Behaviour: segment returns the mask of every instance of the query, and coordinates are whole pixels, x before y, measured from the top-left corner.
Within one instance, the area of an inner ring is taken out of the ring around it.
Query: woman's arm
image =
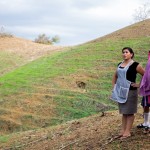
[[[137,66],[136,71],[137,71],[137,73],[139,73],[142,76],[144,75],[145,70],[143,69],[143,67],[140,65]],[[133,87],[137,87],[137,88],[140,87],[140,83],[139,84],[138,83],[131,83],[131,86],[133,86]],[[141,82],[141,81],[140,81]]]
[[[141,65],[138,65],[136,69],[137,72],[143,76],[145,71]]]

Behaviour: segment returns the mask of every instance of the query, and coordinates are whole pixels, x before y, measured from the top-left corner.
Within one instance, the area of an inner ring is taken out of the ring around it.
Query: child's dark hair
[[[124,47],[122,50],[122,53],[126,48],[132,55],[131,59],[132,58],[134,57],[134,53],[132,49],[133,48],[128,47]]]

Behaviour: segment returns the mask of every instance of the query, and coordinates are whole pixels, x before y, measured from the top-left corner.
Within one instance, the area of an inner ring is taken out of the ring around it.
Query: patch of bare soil
[[[100,114],[89,117],[71,121],[65,124],[54,127],[37,130],[28,131],[23,133],[14,134],[11,138],[8,143],[4,143],[0,145],[1,150],[2,149],[12,149],[10,148],[29,150],[85,150],[110,150],[115,149],[113,150],[120,149],[126,150],[129,149],[135,150],[139,149],[142,150],[146,150],[150,147],[150,143],[149,142],[150,138],[149,134],[144,134],[142,130],[136,129],[137,124],[142,122],[143,120],[142,116],[141,115],[142,109],[140,112],[136,114],[136,118],[133,129],[132,130],[132,136],[128,139],[122,141],[118,139],[114,139],[114,137],[119,131],[121,124],[121,117],[118,113],[117,111],[111,112],[107,112],[104,114]]]

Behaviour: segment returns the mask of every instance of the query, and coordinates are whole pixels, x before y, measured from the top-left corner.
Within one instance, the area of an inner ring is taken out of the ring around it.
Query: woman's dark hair
[[[132,55],[131,59],[132,58],[134,57],[134,53],[132,49],[133,48],[128,47],[124,47],[122,50],[122,53],[126,48]]]

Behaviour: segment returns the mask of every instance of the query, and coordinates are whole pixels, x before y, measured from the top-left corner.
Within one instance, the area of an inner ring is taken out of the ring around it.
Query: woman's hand
[[[133,87],[135,87],[139,88],[140,86],[140,84],[135,83],[131,83],[132,88]]]

